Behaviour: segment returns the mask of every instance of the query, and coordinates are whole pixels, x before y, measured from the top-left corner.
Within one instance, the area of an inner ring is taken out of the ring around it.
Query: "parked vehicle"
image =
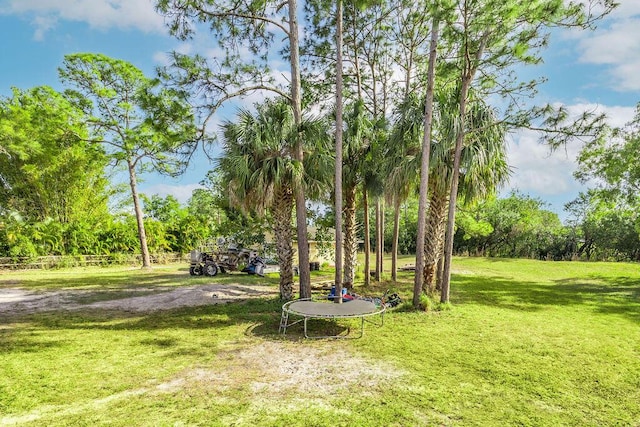
[[[219,272],[224,273],[228,271],[241,271],[250,274],[256,274],[262,276],[266,265],[263,259],[258,255],[256,251],[242,248],[238,248],[230,244],[226,250],[195,250],[191,251],[190,275],[199,275],[216,276]]]

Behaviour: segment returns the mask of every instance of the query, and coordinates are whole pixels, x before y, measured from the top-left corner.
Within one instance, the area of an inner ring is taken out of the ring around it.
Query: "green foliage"
[[[543,259],[556,259],[569,258],[573,255],[566,246],[566,230],[562,225],[557,215],[544,209],[544,203],[540,200],[516,193],[512,193],[509,197],[502,199],[493,198],[479,204],[475,208],[465,210],[456,222],[458,229],[456,233],[455,247],[458,252],[464,252],[476,255],[482,255],[506,257],[525,257]]]
[[[101,147],[86,142],[87,129],[82,123],[82,114],[58,93],[48,87],[37,87],[27,91],[15,89],[11,98],[0,99],[0,144],[3,148],[0,154],[0,211],[16,211],[26,221],[44,221],[49,219],[62,224],[69,224],[78,221],[89,221],[98,222],[106,215],[108,195],[104,170],[107,160]]]
[[[330,223],[328,226],[321,222],[317,223],[315,235],[314,234],[313,238],[316,242],[318,253],[321,258],[326,259],[333,259],[335,256],[335,231],[331,227],[334,223]]]
[[[184,169],[197,137],[194,115],[187,100],[187,94],[169,87],[162,87],[159,81],[145,77],[141,71],[126,61],[111,58],[102,54],[81,53],[66,55],[62,66],[58,70],[61,81],[69,87],[66,93],[67,98],[84,112],[83,122],[91,131],[90,141],[102,144],[114,164],[126,164],[137,223],[143,266],[149,267],[150,262],[137,186],[137,174],[150,170],[169,175],[176,175]],[[168,247],[168,242],[156,241],[157,247]]]
[[[292,109],[283,99],[257,104],[255,114],[246,110],[241,111],[236,122],[228,122],[224,124],[225,152],[218,162],[223,174],[222,180],[227,184],[222,193],[233,206],[238,207],[249,213],[259,213],[279,202],[278,197],[279,189],[286,189],[291,192],[295,185],[304,185],[307,193],[318,198],[326,199],[331,179],[330,168],[332,160],[326,123],[322,120],[306,117],[296,130]],[[304,168],[293,156],[294,145],[297,137],[302,137],[304,144]]]
[[[151,167],[155,171],[172,175],[180,172],[185,165],[182,155],[190,153],[190,144],[195,141],[196,131],[193,114],[185,98],[186,94],[160,85],[158,81],[145,77],[143,73],[130,63],[100,54],[81,53],[66,55],[62,66],[58,71],[62,82],[70,88],[66,92],[67,98],[85,113],[84,122],[92,130],[91,140],[102,143],[111,158],[137,168]]]
[[[640,182],[640,103],[636,108],[636,117],[622,128],[611,129],[600,137],[585,144],[578,158],[579,167],[575,176],[583,182],[594,180],[599,183],[597,188],[581,195],[567,206],[574,216],[574,227],[582,241],[578,242],[578,253],[588,259],[640,259],[640,250],[638,243],[638,213]]]
[[[576,255],[584,259],[591,260],[640,260],[640,240],[638,226],[639,221],[637,205],[631,205],[623,198],[612,198],[611,192],[591,190],[587,193],[581,193],[578,198],[566,205],[566,210],[572,214],[570,224]]]
[[[201,31],[207,34],[202,40],[213,40],[211,48],[221,51],[217,58],[210,58],[208,53],[190,55],[175,51],[171,53],[171,64],[159,70],[161,78],[170,86],[179,88],[187,93],[202,95],[195,103],[196,108],[203,117],[210,118],[219,107],[232,98],[245,96],[257,90],[265,90],[287,97],[291,102],[291,95],[287,95],[287,88],[279,83],[272,72],[270,60],[288,58],[290,35],[287,3],[277,5],[263,0],[240,2],[233,0],[192,0],[185,2],[173,0],[156,0],[156,9],[166,17],[170,33],[179,39],[184,40],[194,37]],[[282,51],[278,50],[280,41],[284,41],[285,47]]]
[[[463,240],[469,240],[473,238],[483,238],[489,236],[494,230],[494,229],[490,222],[476,214],[475,216],[473,212],[466,211],[462,210],[457,216],[456,221],[457,226],[463,231]]]
[[[599,179],[603,188],[611,195],[612,200],[619,196],[625,196],[628,203],[637,203],[640,190],[640,103],[636,108],[636,117],[622,128],[613,129],[601,138],[591,141],[584,146],[578,158],[579,168],[575,176],[584,182],[594,178]]]
[[[424,293],[420,295],[420,301],[419,305],[418,310],[428,312],[432,312],[445,311],[451,310],[452,307],[450,303],[444,303],[440,302],[439,296],[431,296]],[[411,303],[405,302],[404,310],[409,311],[416,310]]]

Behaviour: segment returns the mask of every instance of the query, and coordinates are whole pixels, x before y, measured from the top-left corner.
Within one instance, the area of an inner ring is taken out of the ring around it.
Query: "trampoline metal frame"
[[[308,298],[286,302],[282,307],[282,312],[279,333],[286,335],[287,328],[303,321],[305,338],[312,339],[337,338],[348,338],[350,335],[321,335],[317,336],[308,334],[308,319],[335,319],[361,318],[360,333],[357,337],[350,338],[361,338],[364,333],[364,323],[366,321],[380,327],[384,325],[384,318],[385,306],[376,306],[373,302],[365,300],[354,300],[337,304],[330,302],[322,302]],[[379,323],[366,319],[368,317],[380,314],[380,319]],[[289,323],[289,315],[302,317]],[[303,308],[307,308],[306,312]],[[328,310],[321,310],[323,308]]]

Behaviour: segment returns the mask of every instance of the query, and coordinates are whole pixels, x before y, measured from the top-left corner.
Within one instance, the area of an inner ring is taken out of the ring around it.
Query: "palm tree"
[[[507,166],[505,141],[506,127],[497,120],[495,112],[484,100],[474,97],[472,92],[469,99],[468,113],[464,127],[466,136],[462,151],[460,165],[460,182],[458,188],[458,194],[463,204],[468,204],[494,193],[498,187],[508,179],[511,169]],[[458,125],[458,115],[456,102],[458,98],[455,90],[445,88],[437,93],[434,138],[430,162],[430,173],[429,182],[430,194],[429,213],[427,217],[424,254],[425,264],[423,271],[425,292],[433,292],[436,266],[443,253],[449,198],[453,172],[453,158]]]
[[[346,287],[352,286],[355,274],[357,249],[357,230],[356,213],[357,193],[358,187],[363,183],[365,164],[372,133],[372,125],[367,116],[367,111],[362,100],[358,100],[349,107],[346,117],[346,128],[344,140],[344,161],[342,167],[343,175],[344,221],[344,277],[343,282]]]
[[[383,145],[385,145],[386,139],[386,132],[382,129],[377,129],[374,133],[363,160],[362,167],[363,174],[362,179],[362,201],[364,214],[363,221],[364,255],[364,285],[369,287],[370,283],[371,259],[371,247],[370,243],[371,237],[370,228],[370,199],[376,200],[384,193],[383,172],[380,167],[381,161],[381,157],[380,152],[384,151]],[[375,280],[379,280],[378,275]]]
[[[421,138],[423,131],[422,121],[424,116],[422,99],[414,93],[409,93],[399,106],[395,114],[394,126],[389,137],[389,149],[386,166],[386,190],[394,204],[394,223],[392,253],[392,280],[397,280],[397,263],[400,214],[400,206],[416,188],[416,182],[419,176],[421,153]]]
[[[241,110],[236,123],[228,122],[223,124],[224,136],[223,153],[218,162],[223,172],[223,179],[228,183],[229,197],[231,202],[247,211],[261,213],[265,211],[269,214],[276,241],[276,247],[280,271],[280,297],[287,300],[293,299],[293,285],[292,212],[294,205],[294,182],[307,182],[312,193],[317,193],[325,181],[310,174],[307,178],[303,173],[304,169],[300,163],[294,160],[293,149],[299,136],[291,107],[288,103],[281,100],[274,100],[258,105],[255,115],[246,110]],[[323,123],[312,120],[302,120],[301,134],[309,141],[327,141],[326,134],[323,130]],[[305,163],[309,162],[310,171],[326,169],[326,164],[315,155],[311,154],[305,157]],[[327,153],[326,147],[322,152]]]

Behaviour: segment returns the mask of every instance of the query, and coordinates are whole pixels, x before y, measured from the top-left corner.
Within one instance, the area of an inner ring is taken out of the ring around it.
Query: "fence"
[[[6,257],[0,258],[0,270],[38,269],[51,269],[73,267],[122,265],[138,266],[142,265],[142,255],[130,254],[111,254],[109,255],[73,255],[53,256],[31,257]],[[166,264],[183,262],[189,264],[189,254],[169,253],[151,254],[151,260],[152,264]]]

